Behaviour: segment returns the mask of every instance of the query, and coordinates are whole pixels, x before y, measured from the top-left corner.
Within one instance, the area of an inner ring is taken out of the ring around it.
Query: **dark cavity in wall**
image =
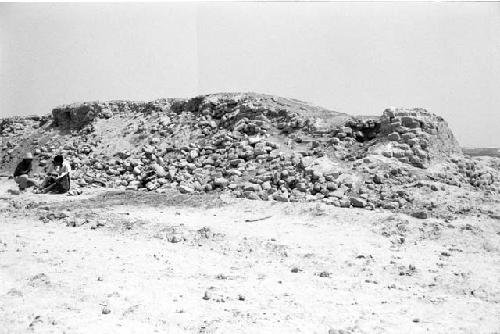
[[[352,128],[353,132],[353,136],[357,142],[364,142],[372,140],[376,138],[380,132],[380,121],[371,119],[365,120],[357,119],[355,120],[351,120],[347,122],[345,126]]]

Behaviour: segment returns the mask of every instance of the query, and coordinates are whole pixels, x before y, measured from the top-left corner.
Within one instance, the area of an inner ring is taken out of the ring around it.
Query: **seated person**
[[[48,176],[42,185],[41,190],[42,193],[47,193],[49,192],[62,194],[70,190],[70,176],[71,168],[68,162],[64,160],[62,155],[56,155],[53,160],[52,164],[48,172]]]
[[[15,182],[18,184],[20,190],[22,191],[29,187],[36,186],[36,181],[28,177],[32,170],[32,164],[33,156],[29,151],[23,158],[23,159],[17,166],[13,174]]]

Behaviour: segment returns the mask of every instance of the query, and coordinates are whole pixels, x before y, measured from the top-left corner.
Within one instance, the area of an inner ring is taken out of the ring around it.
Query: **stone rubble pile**
[[[28,116],[26,117],[15,117],[0,119],[0,136],[1,140],[0,145],[0,166],[10,167],[17,162],[17,159],[30,149],[32,143],[26,140],[41,128],[48,125],[50,118],[49,116]]]
[[[451,131],[449,129],[446,123],[441,117],[431,114],[424,109],[398,109],[392,108],[385,110],[380,120],[380,131],[382,136],[386,136],[388,142],[382,154],[389,158],[393,157],[404,163],[408,163],[417,167],[424,168],[434,159],[443,156],[448,156],[461,153],[461,150]]]
[[[442,184],[459,186],[466,185],[494,192],[500,191],[499,171],[461,155],[460,149],[445,121],[423,109],[387,109],[380,118],[357,118],[324,110],[287,99],[257,94],[215,94],[188,99],[161,99],[150,102],[113,101],[77,104],[55,108],[51,117],[1,120],[0,127],[2,135],[2,164],[17,159],[29,149],[35,154],[38,170],[43,171],[56,153],[62,154],[73,164],[73,183],[80,187],[103,186],[121,189],[162,192],[174,188],[184,193],[228,191],[238,197],[260,200],[293,201],[322,201],[328,204],[344,207],[400,209],[413,206],[415,187],[437,191],[442,190]],[[135,143],[130,149],[119,149],[110,154],[104,150],[114,140],[99,133],[97,119],[106,122],[119,120],[124,124],[115,135]],[[441,172],[426,172],[426,167],[437,161],[448,161]],[[58,136],[49,131],[63,131]]]

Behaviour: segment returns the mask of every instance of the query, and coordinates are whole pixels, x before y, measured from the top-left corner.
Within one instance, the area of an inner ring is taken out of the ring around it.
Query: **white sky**
[[[227,91],[252,91],[302,99],[340,112],[379,115],[388,106],[424,107],[446,119],[463,146],[500,146],[500,3],[396,3],[392,2],[370,3],[262,3],[226,3],[70,4],[58,3],[18,4],[0,3],[0,116],[36,114],[46,114],[56,105],[78,101],[119,99],[150,100],[160,97],[190,97],[199,94]]]

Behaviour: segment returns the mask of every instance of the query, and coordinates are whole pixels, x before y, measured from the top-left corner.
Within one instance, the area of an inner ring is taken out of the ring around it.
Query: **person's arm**
[[[67,175],[71,172],[71,168],[68,163],[64,163],[61,167],[61,173],[58,177],[57,179],[61,179]]]
[[[53,164],[51,164],[46,171],[46,175],[50,177],[54,177],[55,175],[53,174],[57,174],[58,176],[58,173],[57,173]]]

